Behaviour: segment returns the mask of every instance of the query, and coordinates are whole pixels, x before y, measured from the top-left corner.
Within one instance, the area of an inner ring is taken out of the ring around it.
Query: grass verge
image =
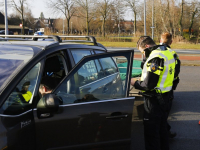
[[[131,48],[136,47],[136,42],[112,42],[100,41],[99,43],[103,44],[105,47],[118,47]],[[189,49],[200,50],[200,44],[196,44],[184,43],[173,43],[171,46],[172,49],[185,49],[185,50]],[[157,44],[159,44],[158,42]]]

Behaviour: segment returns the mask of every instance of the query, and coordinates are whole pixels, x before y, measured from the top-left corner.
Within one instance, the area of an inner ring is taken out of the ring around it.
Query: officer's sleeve
[[[174,54],[174,58],[176,59],[176,63],[175,70],[174,78],[177,78],[180,72],[181,61],[180,60],[177,54]]]
[[[135,82],[134,87],[137,89],[147,91],[154,89],[156,87],[159,80],[159,77],[162,71],[163,71],[164,63],[163,59],[157,58],[155,58],[151,60],[147,65],[147,75],[145,79],[143,80],[145,81],[139,81],[139,80]]]

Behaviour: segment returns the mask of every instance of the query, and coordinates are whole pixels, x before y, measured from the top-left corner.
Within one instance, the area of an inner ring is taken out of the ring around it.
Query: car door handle
[[[129,117],[128,116],[128,114],[124,115],[119,115],[106,117],[106,119],[121,119]]]
[[[51,114],[49,113],[44,113],[46,114],[41,114],[40,117],[43,118],[47,118],[51,116]]]

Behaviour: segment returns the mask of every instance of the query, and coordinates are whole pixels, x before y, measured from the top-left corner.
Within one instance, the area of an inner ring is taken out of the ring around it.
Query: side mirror
[[[56,95],[52,94],[47,94],[43,96],[39,101],[37,105],[37,108],[38,112],[43,114],[46,113],[53,114],[51,113],[56,113],[58,110],[60,102],[60,100]]]

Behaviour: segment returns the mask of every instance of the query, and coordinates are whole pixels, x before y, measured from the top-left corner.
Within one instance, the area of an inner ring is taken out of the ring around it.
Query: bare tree
[[[136,29],[137,15],[137,6],[138,0],[124,0],[127,2],[127,6],[131,9],[134,14],[134,37],[136,32],[137,27]]]
[[[79,7],[81,8],[77,10],[79,10],[79,16],[85,19],[86,19],[86,25],[87,35],[89,35],[89,25],[91,21],[94,17],[95,14],[94,9],[95,8],[94,5],[94,1],[92,0],[76,0],[76,2],[78,6]]]
[[[161,0],[159,0],[160,8],[160,12],[162,23],[164,27],[164,28],[168,33],[169,31],[167,27],[167,20],[163,19],[165,18],[166,15],[167,17],[167,11],[163,8],[166,8],[162,6],[164,5]]]
[[[24,34],[24,20],[25,6],[27,5],[26,1],[27,3],[27,0],[17,0],[19,1],[15,0],[11,0],[10,2],[12,3],[10,3],[12,7],[16,10],[17,10],[17,13],[18,11],[21,17],[22,29],[22,34]]]
[[[105,26],[107,17],[108,17],[112,7],[113,3],[113,1],[111,0],[98,0],[97,5],[98,3],[98,13],[100,13],[102,20],[102,36],[105,37]]]
[[[167,0],[167,9],[166,10],[168,19],[167,20],[169,24],[169,30],[173,35],[173,26],[172,13],[172,5],[170,5],[170,0]],[[170,6],[171,6],[171,7],[170,8]]]
[[[172,0],[172,4],[171,15],[172,13],[171,19],[173,20],[172,23],[173,21],[172,27],[173,25],[173,32],[174,30],[173,34],[174,32],[174,38],[176,35],[176,29],[178,25],[177,19],[178,20],[176,13],[177,15],[177,8],[175,4],[175,0]]]
[[[199,8],[199,4],[197,0],[195,0],[191,2],[190,6],[191,12],[191,16],[189,28],[189,35],[191,35],[191,31],[194,23],[195,16],[198,12]]]
[[[34,27],[34,18],[32,13],[30,9],[26,9],[25,14],[24,12],[24,16],[25,20],[24,18],[25,24],[26,26],[33,29]]]
[[[70,19],[74,16],[75,12],[76,11],[74,6],[75,4],[76,3],[72,0],[49,0],[47,1],[49,9],[53,12],[51,13],[58,14],[63,14],[65,17],[67,21],[67,34],[69,34],[70,28],[69,30]]]
[[[125,2],[122,0],[116,0],[114,4],[113,5],[113,12],[115,12],[116,16],[116,20],[118,20],[118,36],[120,36],[120,29],[121,31],[120,26],[120,20],[122,20],[124,13],[125,6]]]

